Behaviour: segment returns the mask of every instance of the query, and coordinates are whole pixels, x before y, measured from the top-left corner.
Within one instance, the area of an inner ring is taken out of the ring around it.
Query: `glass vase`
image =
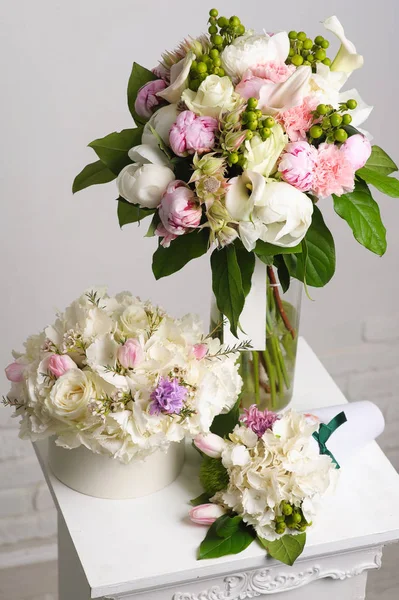
[[[292,398],[296,358],[302,289],[302,283],[292,278],[288,290],[284,293],[275,269],[269,265],[266,274],[266,295],[264,305],[258,308],[266,311],[265,350],[247,350],[240,352],[239,363],[239,371],[243,381],[243,386],[240,399],[242,408],[247,408],[253,404],[257,404],[262,410],[280,411],[288,405]],[[222,328],[217,328],[217,313],[213,305],[212,311],[211,328],[223,342],[223,335]],[[222,316],[218,313],[220,324]]]

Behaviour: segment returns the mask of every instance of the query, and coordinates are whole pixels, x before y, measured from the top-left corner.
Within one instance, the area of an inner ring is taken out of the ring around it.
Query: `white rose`
[[[255,134],[252,139],[245,142],[245,150],[244,155],[247,160],[247,169],[259,173],[267,178],[275,169],[277,160],[288,142],[288,138],[280,124],[277,124],[272,128],[270,137],[263,142],[259,134]]]
[[[323,24],[327,30],[335,34],[341,42],[341,45],[337,54],[331,65],[331,70],[344,72],[350,74],[356,69],[362,67],[364,62],[363,56],[357,54],[355,46],[351,41],[346,38],[344,28],[336,16],[332,16],[325,20]]]
[[[129,202],[147,208],[156,208],[160,203],[162,197],[168,186],[175,178],[173,171],[165,166],[157,164],[130,164],[123,168],[117,178],[117,185],[120,196]]]
[[[156,111],[144,127],[142,138],[142,145],[149,145],[158,148],[159,146],[159,142],[152,132],[153,128],[166,146],[169,146],[169,133],[172,126],[175,122],[179,113],[177,109],[177,104],[170,104],[163,107]]]
[[[138,304],[131,304],[123,311],[120,317],[120,326],[122,333],[129,337],[135,337],[140,332],[148,328],[149,327],[149,323],[147,315],[142,305]]]
[[[47,410],[51,416],[62,420],[75,421],[83,420],[87,414],[88,403],[97,396],[94,379],[91,373],[87,373],[78,369],[71,369],[59,378],[54,385],[49,396],[45,402]]]
[[[182,93],[182,99],[190,110],[201,116],[208,116],[218,118],[222,112],[230,111],[234,109],[240,97],[234,92],[234,88],[230,78],[226,76],[222,77],[215,75],[209,75],[200,85],[197,92],[187,89]]]
[[[191,51],[187,53],[186,57],[170,67],[170,79],[171,83],[169,87],[157,93],[158,96],[170,103],[179,103],[182,93],[188,84],[188,78],[191,66],[195,58],[195,53]]]
[[[261,199],[258,200],[253,212],[255,218],[259,220],[266,225],[266,232],[262,237],[263,241],[279,246],[286,247],[292,247],[296,245],[304,238],[312,220],[313,208],[313,204],[309,197],[292,186],[284,182],[271,182],[266,185]]]
[[[258,64],[264,64],[270,61],[275,61],[283,64],[287,58],[290,47],[289,39],[286,32],[280,32],[273,36],[252,34],[252,33],[236,38],[233,43],[224,49],[221,56],[222,64],[223,68],[228,75],[236,79],[241,78],[246,70]]]

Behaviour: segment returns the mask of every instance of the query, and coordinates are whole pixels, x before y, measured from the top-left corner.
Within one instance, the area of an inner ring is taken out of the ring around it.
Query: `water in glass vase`
[[[265,350],[242,351],[239,358],[240,372],[243,382],[243,386],[241,394],[241,406],[245,408],[257,403],[261,409],[279,411],[288,405],[292,397],[296,357],[302,288],[302,283],[292,278],[288,290],[284,293],[273,266],[267,268],[266,294],[264,306],[260,309],[266,311]],[[213,309],[212,314],[211,330],[217,330],[217,316]],[[223,333],[218,336],[222,339]]]

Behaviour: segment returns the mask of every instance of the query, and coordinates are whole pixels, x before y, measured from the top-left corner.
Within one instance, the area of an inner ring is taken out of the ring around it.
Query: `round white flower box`
[[[143,460],[133,460],[125,465],[118,460],[105,455],[95,454],[83,446],[71,450],[56,446],[54,439],[50,438],[49,443],[49,465],[54,475],[64,484],[77,491],[90,496],[111,499],[125,499],[141,497],[157,492],[170,484],[177,478],[183,466],[185,455],[185,443],[171,443],[167,453],[158,450]]]

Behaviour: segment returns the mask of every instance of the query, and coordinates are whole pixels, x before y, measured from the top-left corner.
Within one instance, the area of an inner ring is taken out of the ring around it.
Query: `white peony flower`
[[[149,145],[156,148],[159,148],[159,141],[152,131],[153,128],[157,134],[165,145],[169,147],[169,135],[171,127],[175,122],[179,113],[177,108],[177,104],[170,104],[157,110],[146,124],[144,127],[142,138],[142,145]]]
[[[250,32],[245,35],[235,39],[232,44],[226,47],[221,54],[222,66],[226,74],[236,80],[242,77],[249,68],[272,61],[280,63],[284,63],[288,56],[290,45],[288,36],[286,32],[281,32],[271,36],[266,34],[258,35]]]
[[[128,153],[129,158],[135,163],[138,163],[142,165],[147,164],[161,165],[166,166],[170,166],[170,162],[166,155],[160,148],[153,145],[147,144],[140,144],[130,149]]]
[[[252,139],[245,142],[245,148],[244,155],[247,160],[247,169],[259,173],[268,178],[276,169],[276,163],[288,142],[288,138],[280,124],[276,123],[272,129],[270,137],[263,142],[259,134],[255,134]]]
[[[344,72],[350,74],[356,69],[362,67],[364,62],[363,56],[357,54],[355,46],[351,41],[346,38],[344,28],[336,16],[332,16],[325,20],[324,23],[325,28],[335,34],[341,42],[340,48],[336,56],[331,65],[331,70]]]
[[[173,171],[165,166],[157,164],[130,164],[123,168],[119,174],[116,182],[120,196],[129,202],[150,209],[158,207],[165,192],[168,186],[175,178]]]
[[[234,92],[234,88],[230,78],[226,76],[222,77],[215,75],[209,75],[200,85],[197,92],[187,89],[182,93],[182,99],[190,110],[198,115],[219,118],[222,113],[233,110],[236,106],[239,100],[239,96]]]

